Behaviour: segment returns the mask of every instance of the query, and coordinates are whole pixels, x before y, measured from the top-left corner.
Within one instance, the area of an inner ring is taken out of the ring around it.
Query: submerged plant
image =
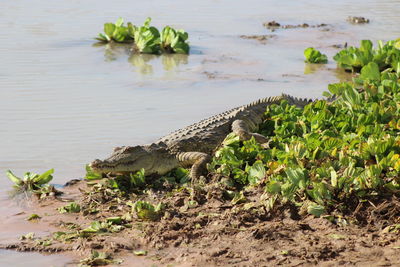
[[[323,54],[319,51],[311,47],[305,49],[304,54],[307,63],[324,63],[324,64],[328,62],[327,57],[325,54]]]
[[[50,182],[53,178],[52,174],[54,173],[54,169],[51,169],[41,174],[39,174],[28,172],[25,173],[23,178],[18,177],[13,174],[10,170],[7,170],[6,173],[7,177],[14,183],[14,188],[21,191],[36,191],[45,188],[46,184]]]

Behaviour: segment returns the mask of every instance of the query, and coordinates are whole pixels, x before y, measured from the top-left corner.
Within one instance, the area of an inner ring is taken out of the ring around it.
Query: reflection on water
[[[175,70],[180,66],[178,65],[184,65],[188,64],[188,60],[189,56],[180,54],[168,54],[156,55],[144,54],[132,53],[128,60],[135,68],[135,71],[143,75],[149,75],[153,74],[153,65],[151,61],[157,58],[161,58],[161,62],[163,66],[163,69],[167,72]],[[153,64],[157,64],[157,62]]]
[[[129,57],[128,61],[135,67],[135,71],[143,75],[148,75],[153,74],[153,66],[150,64],[147,63],[159,56],[148,54],[140,54],[134,53]]]
[[[134,66],[134,71],[142,75],[152,75],[154,71],[153,66],[150,62],[157,58],[161,59],[161,63],[164,71],[168,72],[173,71],[177,69],[179,65],[184,65],[188,64],[189,55],[181,54],[164,54],[160,55],[146,54],[141,54],[133,51],[131,44],[121,44],[112,42],[108,43],[97,42],[91,46],[96,47],[103,48],[104,57],[104,61],[109,62],[116,61],[128,57],[128,62]],[[160,61],[158,61],[154,64],[159,64]]]
[[[118,59],[121,55],[125,55],[130,53],[132,49],[132,45],[126,44],[121,44],[113,42],[108,43],[98,42],[91,45],[94,47],[102,47],[104,50],[104,57],[106,62],[114,61]]]
[[[184,64],[184,65],[188,64],[188,55],[180,54],[165,54],[161,56],[162,63],[165,71],[169,71],[173,70],[179,66],[179,65]]]
[[[315,73],[315,72],[324,68],[324,64],[317,64],[305,63],[304,70],[304,74],[310,74]]]

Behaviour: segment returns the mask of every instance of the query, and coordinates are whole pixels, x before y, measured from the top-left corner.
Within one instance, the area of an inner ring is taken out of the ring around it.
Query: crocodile
[[[178,167],[191,167],[190,174],[192,182],[198,179],[204,171],[206,165],[211,159],[212,153],[220,146],[227,135],[231,132],[235,133],[242,140],[248,140],[253,137],[258,142],[265,145],[268,141],[266,137],[255,132],[263,121],[264,113],[268,105],[276,104],[285,99],[291,104],[296,106],[303,107],[313,100],[296,98],[285,94],[279,96],[263,98],[246,105],[240,106],[203,120],[181,129],[161,138],[152,144],[144,145],[116,147],[109,158],[102,160],[96,159],[88,165],[95,173],[102,173],[123,174],[136,172],[144,168],[146,175],[156,174],[163,175]]]

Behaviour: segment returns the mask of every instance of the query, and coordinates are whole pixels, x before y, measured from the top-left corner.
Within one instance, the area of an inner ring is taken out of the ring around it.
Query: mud
[[[233,201],[225,195],[229,187],[217,182],[218,176],[213,181],[198,188],[182,187],[166,182],[143,192],[118,192],[104,186],[106,181],[101,181],[102,186],[88,186],[85,181],[75,181],[64,188],[62,197],[50,197],[36,201],[29,211],[15,215],[15,220],[24,222],[27,233],[31,228],[49,230],[30,240],[13,240],[0,244],[0,248],[21,251],[35,251],[45,253],[67,252],[76,259],[76,263],[90,255],[93,250],[105,252],[114,260],[123,260],[122,266],[150,266],[154,265],[193,266],[348,266],[396,266],[400,261],[398,233],[400,220],[400,202],[397,198],[383,199],[374,202],[348,203],[348,210],[343,215],[331,211],[331,216],[316,218],[303,214],[300,209],[291,204],[278,202],[271,208],[261,188],[253,188],[245,190],[244,197],[238,201]],[[145,200],[154,204],[162,202],[165,206],[163,215],[159,221],[148,221],[138,218],[127,203],[135,200]],[[116,215],[123,218],[116,231],[106,230],[92,234],[82,234],[82,230],[88,227],[92,221],[103,221]],[[82,210],[78,213],[60,214],[57,209],[72,200],[80,204]],[[36,213],[43,218],[35,222],[24,221],[31,212]],[[64,238],[56,238],[58,232],[65,232]],[[147,255],[137,257],[134,252]],[[14,225],[2,225],[11,229]]]
[[[240,35],[240,38],[245,39],[255,40],[262,44],[266,44],[268,40],[275,37],[277,35]]]
[[[329,25],[325,23],[318,24],[312,25],[305,23],[294,25],[290,24],[286,25],[283,25],[278,22],[274,21],[269,21],[271,22],[266,22],[262,25],[272,31],[274,31],[277,29],[286,29],[305,28],[323,28],[327,29],[326,27],[330,26]]]
[[[367,18],[363,17],[349,16],[347,19],[348,22],[354,24],[366,24],[370,22],[371,21]]]

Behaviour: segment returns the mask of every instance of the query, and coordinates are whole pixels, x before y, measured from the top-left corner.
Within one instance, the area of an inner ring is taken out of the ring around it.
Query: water
[[[0,37],[0,126],[0,174],[9,169],[20,175],[27,171],[42,172],[51,168],[56,169],[54,182],[59,184],[84,175],[84,165],[94,159],[106,157],[114,146],[148,143],[176,129],[230,108],[241,105],[261,97],[278,95],[283,92],[298,96],[320,97],[327,84],[345,78],[344,74],[337,70],[334,62],[315,68],[303,63],[303,50],[310,45],[321,50],[331,58],[338,50],[330,46],[337,44],[357,45],[361,39],[388,40],[399,37],[400,7],[398,0],[364,0],[344,1],[298,0],[274,1],[250,0],[246,1],[206,0],[197,2],[152,0],[136,3],[125,0],[116,2],[93,0],[52,1],[48,0],[3,0],[0,9],[0,22],[2,33]],[[149,16],[153,18],[152,24],[160,28],[168,24],[177,28],[183,28],[190,34],[191,56],[166,56],[132,55],[128,48],[121,46],[95,46],[92,38],[101,31],[104,22],[114,21],[120,16],[139,25]],[[312,29],[277,30],[276,36],[263,45],[254,40],[239,39],[240,34],[272,34],[261,25],[274,19],[282,24],[313,24],[328,23],[330,30]],[[8,201],[6,192],[12,184],[1,175],[0,184],[0,215],[11,216],[20,210]],[[372,23],[365,25],[350,25],[345,20],[350,16],[366,16]],[[8,234],[1,229],[0,240]]]

